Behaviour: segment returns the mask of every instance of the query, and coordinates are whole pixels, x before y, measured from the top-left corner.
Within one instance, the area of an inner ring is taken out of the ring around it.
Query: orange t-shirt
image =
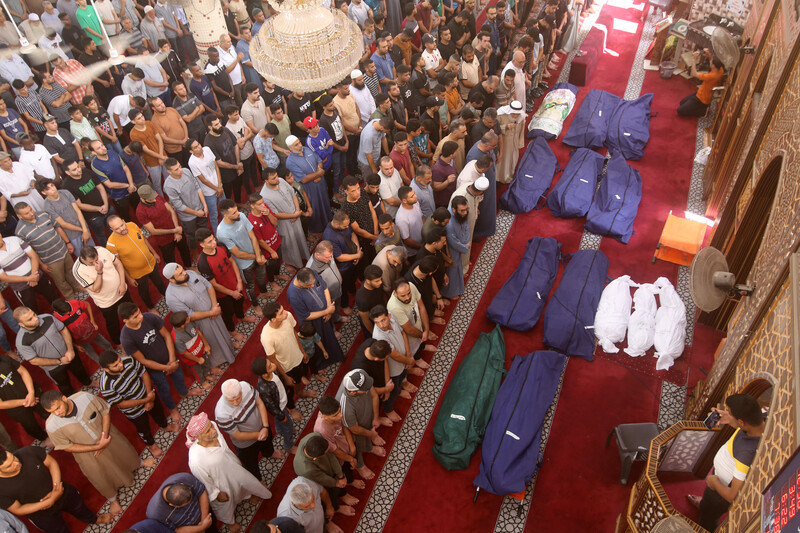
[[[158,153],[158,141],[156,138],[157,130],[151,121],[145,121],[145,130],[141,131],[134,127],[130,132],[130,140],[139,142],[150,150],[154,152]],[[142,157],[143,157],[146,166],[151,167],[159,166],[159,160],[145,153]]]
[[[457,108],[461,97],[457,86],[450,90],[445,93],[446,97],[446,101],[448,105],[448,110],[452,110]]]
[[[721,68],[709,72],[703,73],[698,73],[697,78],[703,82],[699,88],[696,94],[697,97],[703,104],[708,105],[710,104],[713,96],[713,88],[717,86],[724,75],[724,70]]]
[[[175,139],[179,139],[183,137],[184,133],[182,126],[183,119],[175,108],[167,107],[166,112],[163,116],[156,113],[153,114],[152,123],[162,135],[162,141],[164,136]],[[178,144],[164,142],[164,149],[169,154],[174,154],[180,152],[184,146]]]

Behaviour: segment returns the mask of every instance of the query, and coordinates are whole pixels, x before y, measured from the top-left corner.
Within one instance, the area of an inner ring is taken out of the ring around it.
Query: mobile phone
[[[714,428],[717,424],[721,416],[718,411],[714,410],[708,416],[703,423],[709,430]]]

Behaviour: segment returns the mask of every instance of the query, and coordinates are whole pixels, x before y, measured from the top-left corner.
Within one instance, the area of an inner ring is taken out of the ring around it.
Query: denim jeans
[[[285,450],[291,449],[294,445],[295,441],[293,433],[294,423],[292,418],[287,408],[284,408],[283,413],[286,418],[285,422],[281,422],[274,417],[274,421],[276,433],[279,433],[283,438],[283,446]]]
[[[78,255],[81,249],[85,246],[96,246],[94,241],[91,237],[85,244],[82,240],[82,238],[80,235],[75,238],[70,240],[75,250],[75,255]]]
[[[157,193],[163,196],[163,189],[162,185],[163,181],[167,176],[165,167],[160,165],[156,166],[148,166],[146,167],[149,173],[152,184]]]
[[[0,315],[0,319],[16,334],[20,328],[19,324],[14,319],[12,310],[10,306],[6,305],[7,309]],[[0,348],[7,352],[13,349],[12,348],[7,338],[4,328],[0,327]]]
[[[148,370],[159,397],[167,409],[171,411],[175,409],[176,405],[170,394],[170,388],[167,376],[163,371]],[[185,384],[184,375],[180,366],[177,370],[168,376],[181,396],[188,394],[188,390]]]
[[[218,204],[220,199],[215,194],[211,194],[213,195],[204,196],[208,209],[209,218],[208,216],[211,227],[212,232],[216,234],[219,222],[218,209]]]
[[[255,285],[257,284],[260,292],[264,293],[268,291],[266,283],[266,270],[265,265],[260,265],[254,260],[252,265],[250,267],[241,270],[242,276],[244,279],[246,291],[250,300],[253,305],[259,305],[255,290]]]
[[[336,193],[341,187],[345,174],[347,162],[347,153],[338,150],[334,148],[332,155],[331,154],[332,160],[333,184],[333,192]]]

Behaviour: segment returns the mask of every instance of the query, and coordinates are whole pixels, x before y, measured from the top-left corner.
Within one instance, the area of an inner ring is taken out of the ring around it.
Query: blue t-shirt
[[[240,219],[233,224],[227,224],[224,220],[219,223],[216,236],[217,240],[226,246],[229,250],[235,247],[244,252],[249,253],[254,253],[254,249],[248,233],[253,230],[253,226],[245,216],[240,214]],[[234,256],[235,259],[240,269],[247,269],[256,261],[253,259],[242,259]]]
[[[320,128],[316,138],[309,135],[306,139],[306,145],[318,155],[323,162],[323,167],[326,171],[331,167],[332,163],[331,155],[334,149],[332,144],[328,147],[328,142],[332,140],[326,129]]]
[[[213,90],[206,76],[204,74],[199,81],[194,79],[190,82],[190,91],[196,96],[206,105],[213,110],[218,110],[214,99]]]
[[[349,226],[342,230],[338,230],[329,224],[325,229],[322,236],[323,240],[328,240],[333,245],[333,255],[335,259],[341,255],[353,253],[349,248],[348,241],[352,244],[352,230]],[[336,259],[336,264],[340,271],[346,271],[354,267],[353,261],[349,261],[341,262]]]
[[[371,57],[376,67],[379,81],[385,79],[394,80],[394,75],[392,71],[394,66],[394,62],[391,58],[388,53],[383,58],[376,52]],[[381,92],[387,92],[384,85],[381,85]]]
[[[16,140],[16,135],[24,131],[20,121],[20,116],[14,109],[7,109],[8,116],[4,117],[0,116],[0,124],[10,138]]]
[[[148,177],[141,160],[140,156],[136,154],[129,154],[123,151],[120,156],[132,175],[133,181],[137,186],[147,181]]]
[[[109,182],[128,184],[127,177],[124,172],[122,160],[115,151],[111,151],[107,154],[108,158],[107,161],[103,161],[96,157],[92,160],[91,165],[92,169],[102,183]],[[116,200],[127,197],[130,194],[126,188],[115,188],[107,187],[108,193],[111,198]]]

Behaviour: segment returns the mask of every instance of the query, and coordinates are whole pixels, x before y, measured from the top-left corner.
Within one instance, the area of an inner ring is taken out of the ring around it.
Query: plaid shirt
[[[75,89],[71,91],[71,103],[74,105],[82,105],[82,100],[85,95],[94,95],[94,90],[92,84],[78,85],[72,81],[75,76],[86,75],[86,68],[76,60],[72,59],[65,62],[67,69],[53,68],[53,76],[58,83],[66,89],[71,85],[76,85]]]

